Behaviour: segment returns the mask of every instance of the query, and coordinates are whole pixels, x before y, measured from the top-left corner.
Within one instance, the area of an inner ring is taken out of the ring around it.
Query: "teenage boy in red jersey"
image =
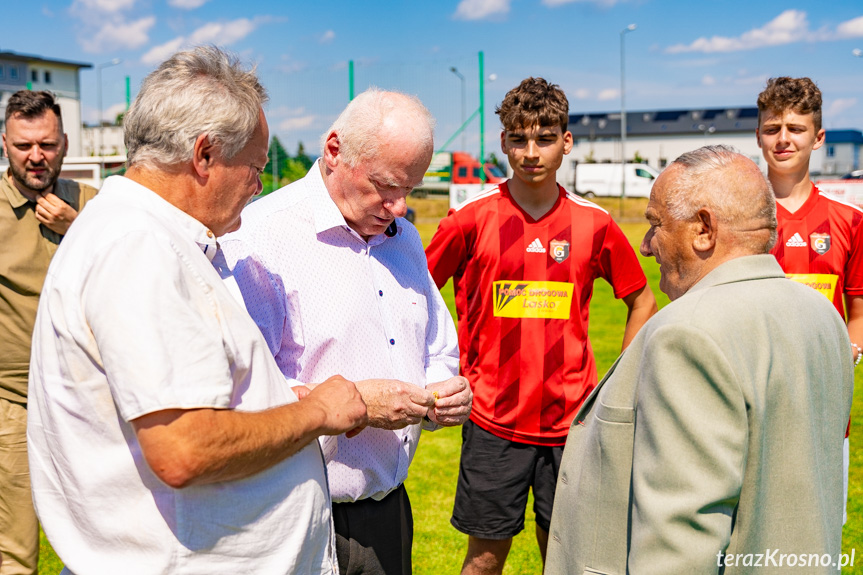
[[[809,164],[812,151],[821,147],[825,140],[825,131],[822,127],[822,99],[820,91],[810,78],[779,77],[770,79],[757,101],[759,112],[757,139],[768,167],[768,178],[773,188],[777,203],[778,237],[772,252],[790,279],[813,286],[827,296],[847,323],[855,365],[860,361],[863,342],[863,210],[827,197],[810,181]],[[847,500],[848,439],[846,430],[845,447],[845,495]]]
[[[461,371],[469,380],[475,394],[471,419],[465,424],[459,476],[452,525],[470,537],[462,574],[501,573],[514,536],[523,529],[528,489],[534,488],[537,540],[544,561],[559,463],[568,431],[578,407],[597,383],[596,369],[588,337],[588,315],[594,280],[602,276],[629,308],[623,340],[624,349],[645,321],[656,312],[656,303],[632,247],[606,211],[556,185],[556,172],[573,143],[568,129],[568,102],[562,90],[540,78],[528,78],[508,93],[496,111],[502,123],[501,145],[515,176],[466,203],[443,219],[426,252],[431,273],[439,288],[453,276],[458,319]]]

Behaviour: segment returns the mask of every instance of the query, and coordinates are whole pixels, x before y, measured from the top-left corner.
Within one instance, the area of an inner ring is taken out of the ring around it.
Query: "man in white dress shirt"
[[[222,279],[214,266],[222,259],[215,237],[239,228],[241,208],[261,189],[260,174],[267,161],[268,127],[261,107],[267,96],[254,74],[215,47],[177,53],[147,77],[124,122],[129,168],[125,176],[107,178],[98,197],[79,216],[49,267],[34,332],[30,379],[28,443],[35,508],[50,541],[69,573],[141,575],[155,573],[259,574],[334,573],[336,566],[330,502],[323,459],[316,437],[355,429],[366,422],[366,409],[354,385],[337,376],[303,393],[299,402],[276,365],[257,327],[237,300],[236,285]]]
[[[353,439],[340,436],[327,467],[332,497],[339,563],[342,573],[411,573],[412,515],[403,484],[423,426],[462,424],[469,416],[472,397],[467,381],[458,375],[457,337],[451,317],[429,273],[417,230],[405,220],[407,194],[421,182],[433,152],[433,119],[417,98],[372,89],[354,99],[322,138],[322,156],[304,178],[250,205],[243,213],[244,228],[220,241],[245,301],[285,376],[307,383],[337,373],[356,382],[369,411],[369,426]]]

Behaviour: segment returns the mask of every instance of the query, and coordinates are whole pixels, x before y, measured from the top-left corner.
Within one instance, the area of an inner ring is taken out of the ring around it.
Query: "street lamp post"
[[[466,150],[466,142],[465,138],[464,125],[466,121],[466,96],[465,77],[460,73],[456,67],[452,66],[449,70],[453,73],[460,79],[461,85],[461,106],[462,150]]]
[[[626,153],[625,149],[626,143],[626,134],[627,130],[626,123],[625,92],[625,34],[633,31],[637,28],[636,24],[631,24],[620,31],[620,61],[621,69],[620,81],[621,89],[621,157],[622,161],[621,174],[622,175],[621,188],[620,212],[622,218],[623,214],[625,193],[626,165]]]
[[[101,72],[103,68],[114,66],[120,64],[122,60],[118,58],[115,58],[110,61],[97,65],[96,69],[97,75],[97,89],[99,115],[98,120],[98,150],[100,169],[99,178],[102,179],[104,170],[103,137],[103,118],[102,91]]]

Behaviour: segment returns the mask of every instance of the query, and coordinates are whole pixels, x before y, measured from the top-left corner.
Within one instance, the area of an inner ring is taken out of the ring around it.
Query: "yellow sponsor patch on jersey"
[[[786,274],[787,278],[799,283],[809,286],[818,291],[827,297],[829,301],[833,302],[835,290],[838,282],[838,276],[833,274]]]
[[[569,319],[574,288],[574,284],[567,282],[535,281],[515,281],[502,280],[493,282],[494,296],[494,317],[516,318]]]

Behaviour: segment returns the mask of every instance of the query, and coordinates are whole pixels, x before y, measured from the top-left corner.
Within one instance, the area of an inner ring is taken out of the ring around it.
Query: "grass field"
[[[461,441],[459,428],[449,428],[432,433],[424,432],[406,484],[411,497],[415,527],[413,562],[415,575],[432,575],[458,573],[467,547],[467,537],[456,531],[449,523],[454,498]],[[591,307],[590,334],[600,376],[608,369],[619,353],[626,311],[624,304],[614,299],[610,287],[600,280],[596,285]],[[854,548],[859,564],[863,559],[863,481],[863,442],[860,427],[863,422],[863,392],[855,389],[851,443],[851,466],[847,523],[843,535],[843,552],[850,553]],[[508,575],[541,573],[541,562],[534,535],[535,524],[530,501],[524,531],[515,538],[504,573]],[[600,204],[615,216],[636,250],[647,227],[642,218],[646,200],[627,200],[622,215],[618,200],[599,200]],[[446,200],[437,198],[421,199],[410,198],[409,203],[417,212],[416,224],[425,243],[430,240],[440,219],[446,212]],[[659,275],[655,260],[639,257],[651,287],[661,307],[669,302],[658,289]],[[40,573],[57,574],[63,566],[43,538]],[[454,316],[452,289],[450,283],[441,291]],[[845,569],[842,573],[854,573],[855,569]]]

